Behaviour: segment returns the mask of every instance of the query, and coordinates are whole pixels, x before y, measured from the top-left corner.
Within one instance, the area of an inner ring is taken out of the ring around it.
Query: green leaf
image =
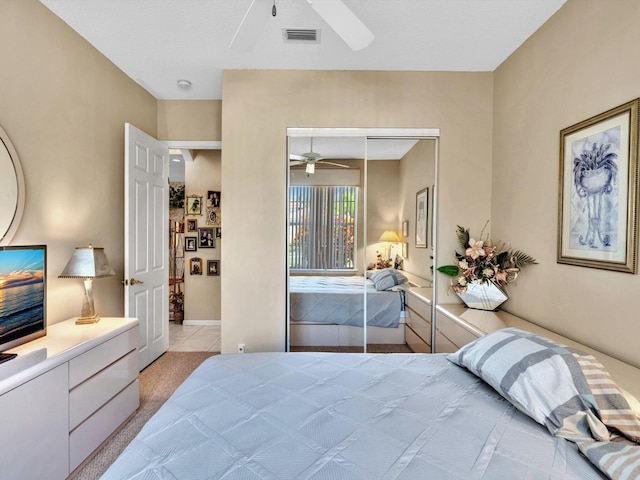
[[[510,252],[510,256],[513,260],[517,268],[521,268],[527,265],[536,264],[537,262],[534,258],[527,254],[523,252],[518,250],[513,250],[515,251]]]
[[[445,274],[450,276],[454,276],[458,275],[459,270],[457,266],[451,265],[445,265],[447,266],[442,266],[437,268],[438,271]]]
[[[469,229],[465,229],[465,228],[458,225],[457,227],[457,231],[456,231],[459,244],[463,252],[469,247]]]

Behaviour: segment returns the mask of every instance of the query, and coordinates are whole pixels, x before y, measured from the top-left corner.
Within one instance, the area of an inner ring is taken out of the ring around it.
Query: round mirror
[[[23,210],[25,191],[24,180],[21,165],[17,153],[5,131],[0,126],[0,245],[8,244],[13,236],[19,225]]]

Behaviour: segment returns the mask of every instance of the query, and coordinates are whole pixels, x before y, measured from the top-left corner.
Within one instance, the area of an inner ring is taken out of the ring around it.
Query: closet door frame
[[[433,195],[433,217],[432,221],[433,235],[433,258],[437,258],[436,251],[438,234],[438,185],[440,128],[342,128],[320,127],[303,128],[289,127],[286,129],[287,149],[285,160],[286,186],[288,192],[290,186],[289,167],[289,138],[300,137],[357,137],[365,139],[364,165],[365,171],[364,198],[365,206],[365,219],[363,243],[366,251],[367,239],[366,217],[367,213],[367,189],[366,180],[367,158],[367,140],[372,139],[402,139],[435,140],[435,191]],[[286,351],[290,351],[290,324],[289,320],[290,312],[289,278],[290,272],[286,254],[285,254],[286,286]],[[432,353],[435,353],[436,320],[437,279],[434,275],[431,308],[431,335],[432,339],[431,344]],[[366,326],[365,321],[364,332],[364,347],[362,351],[366,352],[367,341]],[[289,210],[287,205],[286,218],[286,224],[289,225]],[[366,317],[366,300],[365,302],[365,319]],[[288,245],[284,244],[287,250]]]

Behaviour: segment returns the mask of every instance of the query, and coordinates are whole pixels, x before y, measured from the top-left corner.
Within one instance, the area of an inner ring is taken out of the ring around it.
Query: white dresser
[[[65,479],[137,410],[139,403],[138,362],[139,329],[138,320],[134,318],[101,318],[99,323],[91,325],[76,325],[73,319],[50,326],[46,336],[11,350],[19,356],[0,365],[0,411],[3,415],[1,431],[4,437],[4,444],[0,451],[0,478],[7,480],[42,479]]]

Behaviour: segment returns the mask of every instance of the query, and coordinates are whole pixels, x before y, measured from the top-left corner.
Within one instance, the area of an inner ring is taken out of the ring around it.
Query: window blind
[[[350,186],[291,186],[289,194],[289,265],[291,269],[314,269],[323,270],[355,268],[355,254],[357,199],[358,187]]]

